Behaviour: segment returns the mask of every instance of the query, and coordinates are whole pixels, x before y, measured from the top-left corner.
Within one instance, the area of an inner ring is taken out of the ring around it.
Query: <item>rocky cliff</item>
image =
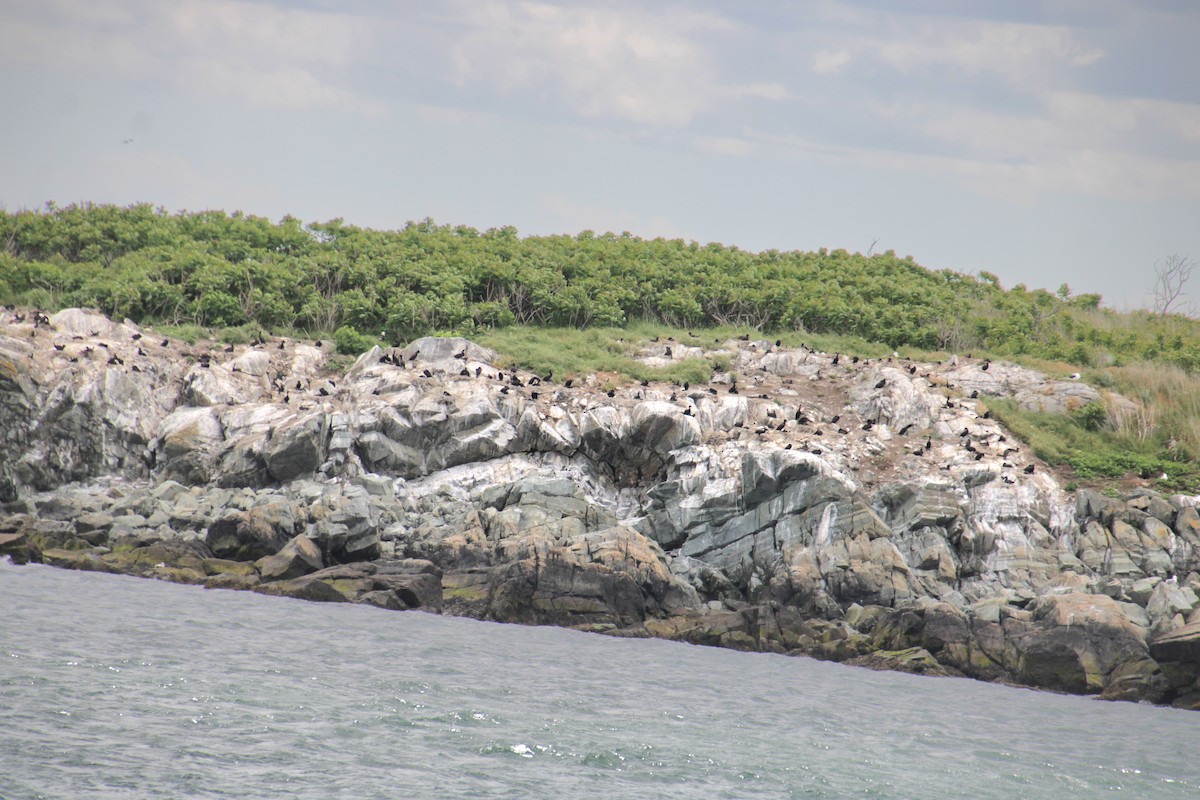
[[[1010,396],[1028,407],[1063,410],[1099,398],[1092,388],[1000,363],[916,363],[898,357],[866,360],[748,340],[651,343],[637,355],[650,365],[701,357],[721,366],[704,385],[618,385],[599,375],[567,381],[499,368],[492,353],[464,339],[421,339],[402,349],[373,350],[335,372],[329,344],[278,339],[233,347],[187,344],[76,308],[50,316],[0,316],[0,550],[15,559],[328,601],[347,601],[741,648],[802,654],[884,668],[970,677],[1200,708],[1200,522],[1195,499],[1140,490],[1118,499],[1083,490],[1070,497],[1017,439],[991,420],[980,396]]]

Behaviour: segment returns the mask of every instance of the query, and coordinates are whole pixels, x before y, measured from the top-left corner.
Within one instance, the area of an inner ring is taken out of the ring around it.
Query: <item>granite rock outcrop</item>
[[[73,308],[38,326],[3,317],[0,343],[0,554],[27,561],[298,597],[430,611],[794,654],[922,673],[963,675],[1113,698],[1200,707],[1200,520],[1196,499],[1138,490],[1117,498],[1082,489],[1072,494],[985,410],[986,396],[1010,396],[1031,408],[1068,410],[1103,399],[1092,387],[1000,363],[920,363],[901,358],[857,359],[751,340],[658,343],[635,354],[653,367],[684,358],[711,359],[713,379],[698,387],[651,382],[611,389],[596,376],[576,376],[573,385],[501,365],[494,354],[465,339],[427,338],[339,363],[328,344],[281,339],[241,346],[189,345]]]

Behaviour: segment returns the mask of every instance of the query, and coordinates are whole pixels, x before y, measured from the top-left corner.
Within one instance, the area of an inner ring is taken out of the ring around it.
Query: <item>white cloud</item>
[[[697,150],[718,155],[731,156],[743,156],[751,154],[755,149],[755,143],[744,138],[720,136],[698,136],[693,139],[693,145]]]
[[[551,97],[586,118],[611,118],[662,126],[685,126],[725,96],[747,96],[778,100],[787,96],[787,90],[779,83],[724,84],[703,36],[727,33],[737,26],[716,14],[677,10],[647,11],[619,5],[556,6],[542,3],[494,1],[482,4],[469,3],[462,6],[470,27],[454,47],[453,78],[460,86],[486,85],[507,93],[525,91]]]
[[[253,106],[294,109],[333,108],[378,113],[381,105],[342,86],[338,74],[353,61],[362,43],[370,38],[371,28],[364,20],[341,14],[275,8],[268,5],[230,0],[187,0],[171,3],[131,0],[116,4],[82,4],[60,0],[48,0],[34,13],[0,26],[0,60],[35,64],[67,74],[89,73],[125,79],[166,81],[179,90],[201,94],[236,97]]]
[[[1062,67],[1076,68],[1092,64],[1104,56],[1104,50],[1080,42],[1073,31],[1064,27],[975,20],[936,19],[926,18],[910,24],[902,24],[885,40],[875,42],[871,50],[880,61],[904,72],[948,68],[961,71],[967,75],[993,75],[1015,81],[1046,73],[1047,69]]]
[[[851,55],[846,49],[832,50],[825,49],[817,51],[813,56],[812,65],[813,71],[819,74],[833,74],[841,71],[851,60]]]

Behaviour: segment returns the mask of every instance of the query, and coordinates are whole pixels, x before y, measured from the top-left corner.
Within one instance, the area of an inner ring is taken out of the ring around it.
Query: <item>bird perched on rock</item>
[[[1033,474],[1035,470],[1035,466],[1032,464],[1030,464],[1023,469],[1024,474]]]
[[[885,387],[886,383],[886,379],[882,379],[876,383],[874,387],[876,389],[880,389]]]

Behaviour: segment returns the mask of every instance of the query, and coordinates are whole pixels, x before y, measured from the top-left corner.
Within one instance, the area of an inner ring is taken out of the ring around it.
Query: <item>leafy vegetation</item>
[[[752,330],[785,343],[874,356],[897,349],[917,358],[953,352],[1011,358],[1062,375],[1077,371],[1132,401],[1082,409],[1071,417],[1042,418],[996,404],[1000,415],[1051,462],[1071,465],[1081,478],[1127,471],[1183,475],[1200,450],[1200,324],[1184,315],[1106,310],[1099,295],[1002,286],[995,275],[928,270],[891,252],[868,256],[843,250],[747,252],[736,247],[586,231],[575,236],[520,237],[511,226],[482,231],[423,220],[389,232],[359,228],[338,219],[306,224],[291,216],[276,222],[235,211],[170,212],[147,205],[49,205],[41,211],[0,212],[0,302],[51,309],[84,305],[196,338],[200,329],[222,329],[221,341],[249,340],[265,330],[331,337],[344,355],[359,352],[377,341],[393,344],[438,331],[468,335],[504,353],[512,365],[562,374],[609,373],[641,379],[702,380],[715,368],[711,359],[691,359],[654,370],[628,357],[629,343],[668,336],[683,344],[709,342]]]

